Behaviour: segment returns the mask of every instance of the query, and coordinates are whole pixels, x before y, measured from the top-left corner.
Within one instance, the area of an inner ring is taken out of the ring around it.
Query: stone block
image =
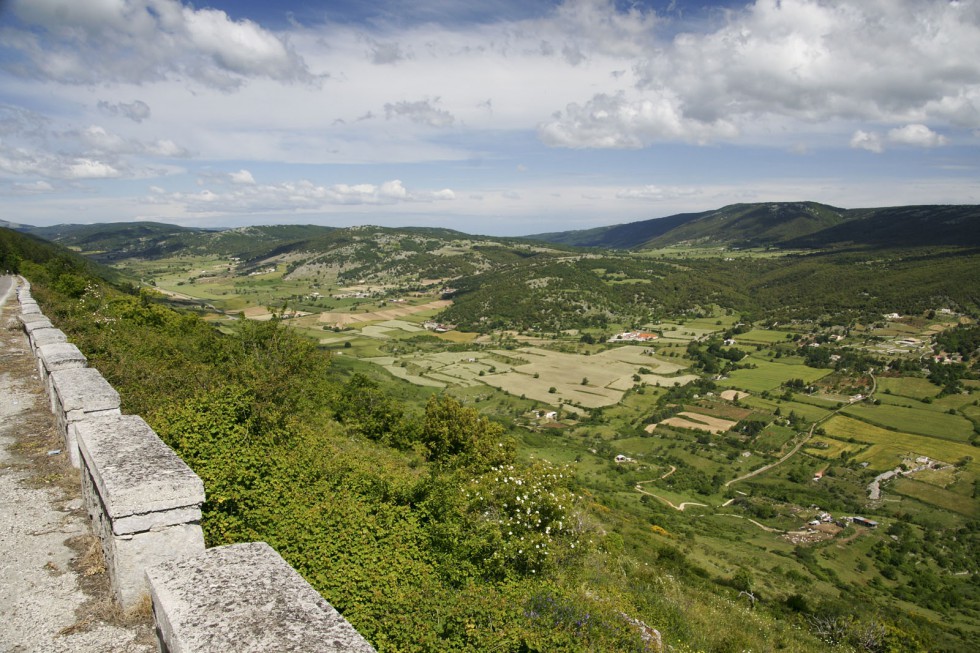
[[[86,367],[87,359],[74,344],[65,342],[63,343],[53,343],[40,346],[36,351],[39,375],[50,398],[54,395],[50,376],[52,372]]]
[[[118,394],[95,368],[76,368],[53,371],[49,377],[51,384],[51,407],[65,441],[65,446],[73,466],[78,467],[80,462],[76,438],[76,430],[71,427],[73,423],[97,416],[112,415],[119,415],[120,398]]]
[[[265,542],[213,547],[197,557],[165,563],[147,570],[158,637],[163,651],[170,653],[217,653],[227,651],[238,653],[298,653],[337,652],[374,653],[375,649],[287,563]]]
[[[129,415],[91,417],[73,424],[80,454],[83,497],[96,533],[100,538],[113,589],[117,599],[125,608],[136,605],[147,591],[145,572],[148,567],[172,560],[196,556],[205,550],[204,539],[200,525],[201,507],[205,499],[203,482],[156,434],[141,417]]]
[[[21,313],[26,315],[27,314],[39,314],[42,312],[40,308],[36,302],[29,301],[27,302],[21,302]]]
[[[36,314],[18,315],[18,319],[25,328],[26,332],[28,325],[35,323],[46,325],[49,328],[53,328],[53,325],[47,317],[40,313],[34,313]]]
[[[39,328],[35,330],[28,335],[32,349],[35,354],[38,347],[48,344],[59,342],[67,342],[67,336],[59,329],[47,327],[49,328]]]

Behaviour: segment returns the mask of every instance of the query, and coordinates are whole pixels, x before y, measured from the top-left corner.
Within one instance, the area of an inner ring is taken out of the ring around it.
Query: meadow
[[[722,387],[745,390],[751,393],[756,393],[775,390],[788,380],[799,378],[809,383],[820,379],[828,374],[828,370],[814,368],[804,365],[800,359],[784,359],[768,360],[754,355],[750,355],[740,363],[753,365],[747,369],[738,369],[732,372],[727,379],[723,379],[718,382]]]

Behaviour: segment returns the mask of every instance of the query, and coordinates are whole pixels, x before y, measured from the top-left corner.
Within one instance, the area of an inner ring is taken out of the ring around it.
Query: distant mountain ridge
[[[933,205],[856,209],[844,209],[814,202],[768,202],[764,203],[730,205],[717,210],[685,214],[593,229],[532,235],[526,238],[558,244],[619,249],[652,249],[682,244],[717,246],[799,248],[945,246],[980,246],[980,205]]]

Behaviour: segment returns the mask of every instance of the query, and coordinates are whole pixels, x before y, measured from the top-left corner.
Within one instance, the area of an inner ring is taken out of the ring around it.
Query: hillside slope
[[[919,206],[855,209],[843,209],[813,202],[763,203],[730,205],[717,210],[694,214],[680,214],[663,218],[589,230],[533,235],[531,239],[579,246],[624,249],[651,249],[680,245],[821,249],[835,247],[859,247],[980,246],[980,206],[972,205]]]

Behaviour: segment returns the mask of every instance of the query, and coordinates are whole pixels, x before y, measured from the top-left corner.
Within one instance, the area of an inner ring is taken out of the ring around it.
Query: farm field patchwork
[[[398,377],[419,385],[433,385],[433,381],[446,385],[471,386],[482,383],[514,395],[553,405],[565,402],[589,408],[617,404],[625,392],[636,384],[633,378],[642,366],[656,373],[640,375],[641,380],[651,385],[683,385],[697,379],[695,375],[670,376],[684,369],[681,365],[654,357],[642,347],[628,346],[615,348],[590,356],[563,353],[535,347],[527,347],[514,350],[484,350],[465,352],[414,353],[399,357],[371,357],[364,360],[384,367]]]
[[[885,429],[844,415],[835,415],[823,425],[829,436],[847,441],[851,439],[871,445],[854,459],[860,462],[868,462],[871,468],[882,471],[894,468],[909,456],[925,455],[932,459],[950,463],[954,463],[968,456],[973,457],[977,450],[972,445],[927,436]],[[968,464],[968,469],[980,466],[975,460]]]

